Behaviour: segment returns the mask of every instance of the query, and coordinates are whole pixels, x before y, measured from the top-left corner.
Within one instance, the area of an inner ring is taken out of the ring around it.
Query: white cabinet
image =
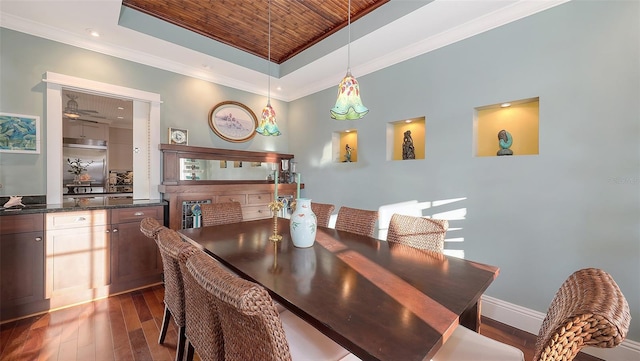
[[[107,124],[90,122],[89,121],[64,119],[63,130],[63,137],[68,138],[81,138],[101,140],[108,140],[108,128]]]
[[[51,308],[61,307],[71,304],[108,296],[110,277],[109,267],[110,263],[110,249],[108,232],[109,210],[84,210],[75,212],[56,212],[46,214],[46,246],[45,291],[46,297],[51,299]]]

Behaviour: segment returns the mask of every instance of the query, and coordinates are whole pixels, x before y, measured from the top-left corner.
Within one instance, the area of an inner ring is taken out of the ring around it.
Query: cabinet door
[[[107,125],[100,123],[84,123],[82,126],[82,138],[102,140],[107,140]]]
[[[0,243],[0,303],[3,309],[12,306],[26,304],[44,299],[44,235],[42,231],[25,233],[3,234]]]
[[[149,279],[152,281],[159,282],[163,271],[161,259],[157,246],[154,240],[147,237],[140,232],[140,226],[139,222],[131,222],[112,225],[111,238],[111,266],[112,288],[118,292],[131,288],[140,287],[146,285],[145,280]],[[142,283],[134,285],[138,282]]]
[[[85,301],[94,298],[108,295],[105,288],[110,282],[109,264],[110,254],[108,230],[107,225],[96,225],[91,227],[70,228],[53,230],[47,230],[46,235],[46,292],[47,298],[62,296],[69,296],[59,298],[60,305],[75,302]]]
[[[92,123],[79,120],[72,121],[65,118],[63,125],[63,137],[74,138],[83,138],[101,140],[107,140],[107,135],[108,127],[106,124],[98,123]]]
[[[120,292],[153,284],[161,281],[163,269],[160,253],[154,240],[147,237],[140,232],[140,221],[146,217],[153,217],[163,224],[164,210],[162,206],[157,207],[140,207],[116,209],[111,211],[111,218],[112,222],[111,229],[111,292]]]

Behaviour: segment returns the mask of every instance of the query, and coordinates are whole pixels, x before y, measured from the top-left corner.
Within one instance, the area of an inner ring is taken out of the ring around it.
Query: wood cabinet
[[[48,309],[48,303],[44,296],[44,282],[45,278],[44,267],[45,260],[44,255],[45,248],[44,235],[44,219],[43,214],[26,214],[22,215],[0,216],[0,313],[2,321],[14,318],[24,314],[30,314]]]
[[[140,231],[140,221],[146,217],[152,217],[164,224],[164,206],[158,205],[29,214],[0,215],[0,322],[99,298],[160,283],[163,270],[161,258],[155,241],[144,236]]]
[[[269,218],[272,214],[268,207],[268,203],[274,199],[274,184],[221,184],[217,185],[206,185],[160,186],[160,192],[163,193],[163,198],[169,202],[169,227],[176,230],[193,227],[188,220],[189,208],[196,203],[218,203],[236,201],[242,205],[243,220],[251,220]],[[295,199],[296,184],[278,184],[279,196],[292,195]]]
[[[63,137],[68,138],[81,138],[101,140],[108,140],[108,128],[107,124],[80,120],[73,120],[65,119],[63,125]]]
[[[160,253],[154,240],[147,237],[140,232],[140,221],[147,216],[157,219],[162,225],[164,214],[162,206],[149,207],[124,208],[111,210],[111,226],[110,230],[111,240],[111,282],[110,293],[116,293],[141,287],[161,282],[163,269]]]
[[[248,164],[250,168],[253,163],[262,164],[267,163],[278,164],[279,173],[285,174],[280,168],[281,160],[293,160],[293,155],[270,152],[260,152],[163,144],[159,147],[163,153],[163,172],[162,183],[159,187],[159,191],[163,194],[163,199],[169,202],[169,228],[176,229],[192,228],[193,224],[191,217],[190,208],[196,203],[218,203],[236,201],[242,205],[243,220],[251,220],[269,218],[272,214],[268,207],[269,202],[274,200],[275,182],[271,180],[231,179],[222,180],[218,179],[185,179],[181,174],[181,160],[208,160],[216,163],[223,162],[225,167],[229,164]],[[291,196],[297,199],[297,185],[293,183],[279,183],[278,188],[278,196]],[[238,171],[238,176],[242,177]]]
[[[87,210],[72,212],[46,213],[46,297],[50,299],[52,308],[60,307],[79,302],[87,301],[109,295],[110,274],[109,269],[110,264],[109,210]]]
[[[155,241],[144,236],[140,231],[140,221],[147,216],[156,218],[163,224],[164,212],[162,206],[150,206],[68,212],[48,213],[46,217],[46,297],[50,299],[51,307],[62,307],[70,304],[87,301],[158,283],[162,280],[162,267],[161,258]]]

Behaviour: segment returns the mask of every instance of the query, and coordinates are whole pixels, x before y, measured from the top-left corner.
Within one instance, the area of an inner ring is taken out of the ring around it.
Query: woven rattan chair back
[[[224,339],[225,360],[230,361],[259,360],[263,361],[278,360],[291,360],[288,342],[276,307],[268,292],[261,286],[233,275],[219,266],[215,261],[205,254],[195,254],[187,260],[187,269],[201,287],[213,296],[216,300]]]
[[[159,339],[158,343],[163,344],[166,334],[170,318],[172,318],[178,327],[179,338],[176,353],[176,360],[181,361],[185,345],[185,307],[184,288],[182,276],[179,264],[179,258],[180,254],[191,246],[187,243],[182,241],[181,236],[175,231],[164,227],[157,235],[157,242],[163,262],[164,278],[164,294],[165,312]]]
[[[157,234],[166,227],[161,224],[154,218],[148,217],[141,220],[140,227],[140,231],[147,237],[155,240],[157,238]]]
[[[358,209],[342,206],[338,212],[335,227],[336,230],[345,231],[366,236],[373,237],[375,236],[376,224],[378,217],[378,212],[374,211]]]
[[[242,222],[243,218],[241,204],[238,202],[225,202],[221,203],[200,204],[201,209],[202,223],[203,226],[212,226],[233,223]]]
[[[571,361],[584,346],[591,346],[605,348],[615,347],[625,339],[630,323],[630,315],[628,303],[618,286],[610,275],[599,269],[590,268],[580,270],[572,274],[562,285],[552,301],[539,333],[533,359],[535,361]]]
[[[334,204],[327,204],[312,202],[311,205],[312,212],[316,215],[317,221],[317,226],[328,227],[329,221],[332,214],[335,208]]]
[[[211,258],[207,255],[195,247],[191,246],[183,251],[179,257],[179,261],[185,292],[185,313],[186,317],[185,328],[185,332],[187,341],[187,352],[186,361],[192,361],[194,358],[194,352],[196,350],[201,361],[213,361],[224,360],[224,345],[222,329],[219,320],[217,303],[212,295],[204,290],[188,270],[186,264],[189,258],[196,256]]]
[[[393,214],[390,221],[387,237],[387,241],[403,244],[419,249],[442,252],[444,248],[444,240],[449,225],[447,220],[432,219],[398,214]]]

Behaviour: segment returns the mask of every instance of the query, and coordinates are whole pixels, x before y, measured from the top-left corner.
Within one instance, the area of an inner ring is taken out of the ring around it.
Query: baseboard
[[[482,299],[482,306],[481,311],[483,316],[487,317],[535,335],[537,335],[546,314],[532,310],[495,298],[485,295]],[[608,361],[625,361],[640,360],[640,342],[633,341],[627,339],[617,347],[610,349],[603,349],[592,347],[586,347],[581,351],[585,353]]]

